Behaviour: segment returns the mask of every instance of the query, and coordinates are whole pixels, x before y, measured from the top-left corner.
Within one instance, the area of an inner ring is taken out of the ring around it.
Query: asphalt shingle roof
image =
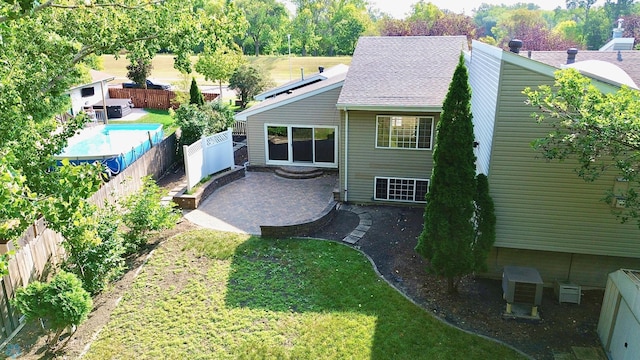
[[[413,36],[411,37],[361,37],[358,41],[346,79],[338,101],[338,106],[383,107],[441,107],[445,97],[461,52],[468,50],[467,36]]]

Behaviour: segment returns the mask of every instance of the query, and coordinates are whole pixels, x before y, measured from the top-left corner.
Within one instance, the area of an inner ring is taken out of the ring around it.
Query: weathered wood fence
[[[142,108],[161,109],[165,110],[171,108],[176,108],[180,105],[175,100],[176,94],[174,91],[168,90],[142,89],[134,88],[109,88],[109,98],[132,99],[134,106],[138,108]],[[206,101],[212,101],[218,97],[218,94],[212,93],[202,93]]]
[[[61,245],[63,239],[61,235],[47,228],[45,220],[41,218],[34,225],[27,229],[21,238],[15,244],[11,242],[0,244],[0,253],[5,253],[10,250],[14,250],[15,254],[9,261],[9,274],[0,279],[0,343],[12,334],[20,324],[19,315],[10,304],[16,289],[26,285],[33,280],[41,279],[48,266],[56,267],[64,258],[64,251]],[[119,174],[103,185],[89,200],[94,205],[103,206],[105,201],[112,202],[116,199],[124,197],[141,189],[143,176],[151,175],[156,180],[170,169],[176,160],[176,137],[174,133],[155,146]]]

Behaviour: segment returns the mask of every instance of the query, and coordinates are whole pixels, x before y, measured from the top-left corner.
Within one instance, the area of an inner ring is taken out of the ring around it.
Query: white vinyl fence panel
[[[189,191],[205,177],[223,170],[234,167],[234,161],[232,129],[231,129],[203,138],[188,146],[184,146],[184,155],[185,169],[187,180],[187,190]]]

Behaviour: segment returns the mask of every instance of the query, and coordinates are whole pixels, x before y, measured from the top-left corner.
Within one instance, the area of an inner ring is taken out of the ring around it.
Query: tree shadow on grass
[[[304,341],[307,347],[319,346],[318,353],[312,354],[306,353],[308,358],[319,356],[323,358],[348,357],[379,359],[458,359],[462,357],[472,359],[501,358],[517,358],[515,353],[492,342],[464,333],[445,325],[417,306],[412,304],[377,276],[368,260],[360,253],[339,243],[310,240],[270,240],[253,237],[237,247],[232,259],[225,300],[226,307],[269,311],[294,316],[299,314],[307,320],[295,320],[291,326],[297,333],[292,344],[282,344],[276,353],[281,357],[301,357],[295,351],[296,341]],[[346,352],[341,352],[334,347],[346,347]],[[273,354],[273,348],[266,352]]]

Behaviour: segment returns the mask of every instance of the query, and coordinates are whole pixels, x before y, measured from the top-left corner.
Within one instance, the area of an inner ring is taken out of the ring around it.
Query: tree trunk
[[[56,346],[58,342],[58,340],[61,334],[64,330],[66,328],[61,328],[56,331],[53,337],[54,338],[48,338],[47,342],[50,350],[56,350]]]
[[[254,41],[255,57],[259,57],[260,45],[258,41]]]
[[[455,277],[451,276],[452,277],[447,277],[447,293],[450,294],[457,294],[457,283],[455,279]]]
[[[219,93],[218,100],[219,98],[219,103],[222,104],[222,82],[223,81],[219,80]]]

